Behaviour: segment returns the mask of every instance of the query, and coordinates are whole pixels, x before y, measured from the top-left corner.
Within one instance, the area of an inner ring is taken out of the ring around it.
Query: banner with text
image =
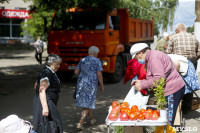
[[[0,9],[0,18],[12,18],[25,19],[29,19],[32,17],[29,15],[29,11],[25,10],[21,10],[7,9]]]

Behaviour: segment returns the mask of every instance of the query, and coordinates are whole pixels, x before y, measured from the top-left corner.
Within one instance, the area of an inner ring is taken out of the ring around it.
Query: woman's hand
[[[42,111],[43,116],[48,116],[49,115],[49,111],[48,106],[43,108],[43,113]]]
[[[134,86],[137,91],[141,91],[141,81],[139,80],[135,80],[130,84]]]
[[[101,93],[103,93],[104,89],[104,87],[101,87],[100,90]]]
[[[42,111],[43,116],[48,116],[49,115],[49,111],[47,101],[46,92],[48,85],[48,81],[46,80],[44,80],[40,82],[39,95],[43,110]]]

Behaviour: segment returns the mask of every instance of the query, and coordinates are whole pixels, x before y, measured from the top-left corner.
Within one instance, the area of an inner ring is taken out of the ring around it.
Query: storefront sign
[[[31,17],[29,15],[29,11],[25,10],[19,10],[5,9],[0,9],[0,18],[13,18],[26,19],[30,19]]]

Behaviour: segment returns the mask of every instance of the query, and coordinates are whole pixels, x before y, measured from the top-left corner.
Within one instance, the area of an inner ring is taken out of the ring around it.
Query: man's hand
[[[135,80],[130,84],[134,86],[137,91],[141,91],[141,81],[139,80]]]

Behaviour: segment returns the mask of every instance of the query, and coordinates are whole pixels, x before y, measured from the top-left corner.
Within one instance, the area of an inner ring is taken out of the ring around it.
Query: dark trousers
[[[169,123],[173,124],[170,126],[173,126],[176,114],[177,109],[180,102],[184,94],[185,90],[185,85],[183,88],[173,94],[173,108],[172,121]],[[166,106],[169,108],[171,107],[168,107],[169,105]]]
[[[58,111],[57,108],[56,103],[57,105],[58,97],[59,97],[58,94],[50,93],[46,93],[47,98],[47,102],[49,110],[49,114],[48,119],[51,121],[55,121],[57,124],[59,131],[59,133],[63,133],[63,131],[61,119]],[[43,119],[42,110],[41,100],[40,102],[39,94],[37,93],[35,93],[33,101],[33,130],[37,132],[39,127],[39,124],[42,123]]]
[[[35,53],[35,57],[37,61],[41,64],[42,64],[42,52],[40,53],[36,51]]]

